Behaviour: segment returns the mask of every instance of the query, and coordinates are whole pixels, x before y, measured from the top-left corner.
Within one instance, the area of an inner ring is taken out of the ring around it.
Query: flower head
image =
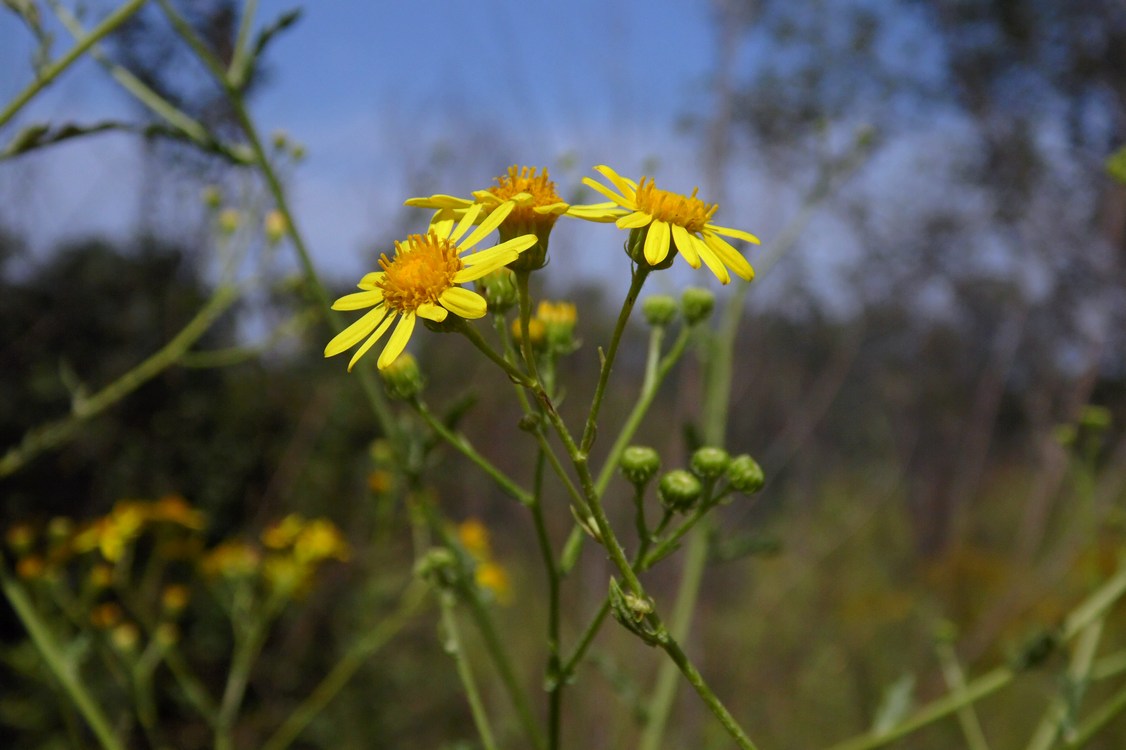
[[[635,231],[630,241],[631,255],[640,263],[642,259],[652,267],[662,267],[672,248],[676,249],[694,269],[704,263],[724,285],[730,281],[729,269],[741,278],[750,281],[754,276],[754,270],[743,256],[720,235],[736,238],[758,244],[758,238],[746,231],[714,225],[711,220],[718,207],[697,197],[698,188],[685,195],[659,189],[651,178],[642,177],[640,184],[617,174],[612,168],[602,165],[594,169],[609,180],[615,190],[588,177],[582,182],[607,197],[616,205],[617,227]]]
[[[512,238],[490,248],[461,256],[496,228],[515,207],[510,205],[494,210],[470,233],[482,210],[480,206],[472,206],[457,224],[433,226],[426,235],[411,235],[404,242],[395,242],[396,254],[390,259],[384,254],[378,262],[383,270],[366,274],[357,286],[362,291],[341,297],[332,306],[337,310],[372,309],[333,338],[325,348],[325,357],[335,356],[363,340],[349,363],[348,370],[388,331],[395,320],[400,319],[378,359],[378,368],[384,369],[404,351],[419,317],[436,322],[445,321],[449,313],[468,319],[483,318],[487,309],[486,299],[458,285],[477,279],[513,261],[538,241],[534,235],[528,234]]]
[[[506,174],[495,178],[496,187],[474,191],[472,200],[439,194],[407,200],[405,205],[437,209],[431,223],[435,228],[450,225],[476,204],[482,207],[484,217],[506,206],[511,206],[510,212],[498,227],[502,241],[529,233],[536,234],[539,246],[519,258],[516,264],[525,270],[533,270],[545,265],[548,237],[558,217],[565,215],[593,221],[610,222],[616,218],[615,205],[610,203],[581,206],[567,204],[559,195],[546,169],[513,165],[507,170]]]

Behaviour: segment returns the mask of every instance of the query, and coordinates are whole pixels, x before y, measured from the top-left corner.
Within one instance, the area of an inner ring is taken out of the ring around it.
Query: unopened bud
[[[415,397],[422,391],[424,381],[416,360],[411,354],[404,352],[380,371],[388,392],[392,397],[405,400]]]
[[[758,492],[764,485],[764,475],[760,466],[751,456],[744,454],[733,458],[726,469],[726,476],[732,488],[742,493],[751,494]]]
[[[711,291],[702,288],[688,287],[682,294],[681,301],[685,318],[689,325],[694,325],[707,319],[714,309],[715,297]]]
[[[668,325],[674,321],[679,311],[677,301],[670,295],[653,295],[642,301],[642,312],[648,324],[655,327]]]
[[[626,479],[636,485],[643,485],[650,481],[660,469],[660,458],[656,450],[645,446],[629,446],[623,451],[619,460],[619,466]]]
[[[516,284],[514,272],[507,268],[502,268],[483,277],[477,281],[477,289],[485,298],[490,311],[496,313],[503,313],[512,308],[518,301],[518,289]]]
[[[701,478],[708,480],[716,479],[724,473],[731,461],[729,454],[721,448],[709,447],[702,447],[693,453],[690,463],[692,471]]]
[[[685,470],[679,469],[668,472],[660,480],[658,486],[658,497],[661,503],[670,510],[684,512],[692,508],[702,495],[703,487],[699,479],[691,473]]]
[[[217,223],[219,230],[225,234],[233,234],[239,227],[241,217],[238,210],[232,208],[228,208],[221,211],[218,216]]]
[[[272,245],[275,245],[283,239],[288,230],[288,223],[284,215],[279,210],[272,210],[266,214],[264,222],[264,230],[267,241]]]
[[[222,195],[220,189],[214,185],[208,185],[201,190],[200,197],[201,202],[209,209],[214,209],[218,208],[222,200]]]

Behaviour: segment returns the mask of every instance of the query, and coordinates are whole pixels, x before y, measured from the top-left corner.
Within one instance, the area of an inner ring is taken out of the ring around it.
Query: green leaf
[[[910,673],[906,673],[885,688],[881,702],[873,722],[872,732],[878,736],[890,730],[906,718],[914,703],[914,697],[915,677]]]

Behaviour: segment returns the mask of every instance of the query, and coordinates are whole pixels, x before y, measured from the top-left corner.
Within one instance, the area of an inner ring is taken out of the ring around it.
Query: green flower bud
[[[200,196],[201,202],[209,209],[215,209],[219,207],[222,200],[222,196],[219,187],[212,185],[208,185],[202,189]]]
[[[454,586],[458,579],[458,571],[457,560],[453,552],[446,548],[431,548],[416,564],[414,571],[416,575],[438,588],[446,588]]]
[[[242,218],[240,212],[236,209],[230,207],[219,212],[217,221],[218,227],[221,233],[228,235],[235,233],[238,229]]]
[[[642,312],[649,326],[666,326],[674,321],[679,311],[676,300],[668,295],[652,295],[644,300],[642,304]]]
[[[693,454],[690,462],[692,471],[701,478],[708,480],[716,479],[724,473],[731,461],[729,454],[721,448],[709,447],[702,447]]]
[[[701,497],[703,490],[703,486],[698,478],[686,470],[679,469],[668,472],[660,480],[658,486],[658,496],[661,503],[670,510],[684,512],[690,509]]]
[[[669,268],[672,264],[676,254],[671,247],[666,257],[659,264],[651,265],[645,257],[644,250],[645,242],[650,225],[644,227],[632,229],[625,245],[625,250],[632,260],[642,268],[647,268],[653,270],[661,270]]]
[[[291,158],[296,162],[302,161],[306,155],[306,149],[304,145],[300,144],[294,144],[291,149]]]
[[[495,313],[504,313],[518,303],[518,291],[515,279],[515,274],[507,268],[502,268],[485,276],[477,281],[477,289],[487,301],[489,310]]]
[[[283,130],[274,130],[271,136],[271,139],[273,147],[280,150],[286,147],[288,140],[288,134]]]
[[[559,302],[541,301],[537,307],[535,319],[540,321],[543,325],[545,339],[549,350],[564,354],[572,352],[576,349],[574,334],[577,317],[577,311],[574,304],[566,302]]]
[[[764,484],[764,475],[762,469],[751,456],[744,454],[731,460],[726,469],[726,476],[732,488],[746,494],[752,494],[761,490]]]
[[[392,397],[404,400],[412,398],[420,393],[424,385],[424,381],[417,362],[413,356],[405,351],[380,372],[388,392]]]
[[[627,480],[636,485],[643,485],[650,481],[660,469],[660,461],[659,454],[654,449],[643,446],[629,446],[623,452],[619,460],[619,467]]]
[[[711,314],[714,308],[715,300],[714,294],[707,289],[691,287],[684,290],[681,301],[685,318],[689,325],[694,325],[707,319]]]
[[[1083,427],[1095,431],[1103,431],[1111,427],[1112,419],[1110,411],[1105,407],[1093,405],[1088,405],[1083,408],[1079,420],[1079,424]]]

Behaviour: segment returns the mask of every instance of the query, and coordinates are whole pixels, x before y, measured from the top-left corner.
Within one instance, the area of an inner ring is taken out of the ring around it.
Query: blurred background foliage
[[[890,687],[910,675],[919,701],[945,691],[933,638],[943,622],[956,628],[958,655],[971,674],[1011,657],[1027,638],[1046,631],[1116,566],[1126,529],[1126,188],[1106,172],[1107,159],[1126,139],[1126,6],[1116,0],[714,1],[708,5],[716,48],[707,109],[685,107],[684,128],[698,139],[703,180],[721,195],[738,159],[751,159],[781,184],[811,189],[822,231],[804,233],[752,289],[737,348],[727,445],[758,457],[769,482],[756,504],[726,507],[690,645],[706,675],[763,748],[824,746],[870,726]],[[332,664],[338,644],[373,624],[411,574],[402,508],[388,506],[371,480],[375,432],[354,381],[320,356],[327,328],[318,320],[227,367],[174,366],[83,428],[74,440],[0,481],[0,524],[103,514],[120,498],[178,493],[209,514],[212,541],[295,512],[332,517],[358,552],[283,617],[254,676],[242,747],[259,743]],[[92,237],[34,258],[11,231],[0,236],[0,450],[17,444],[28,429],[67,412],[75,392],[109,382],[164,344],[207,299],[214,274],[212,215],[185,210],[172,233],[154,218],[176,210],[166,186],[216,184],[236,196],[245,182],[238,169],[177,143],[144,139],[152,209],[127,243]],[[473,732],[455,677],[426,616],[419,618],[356,677],[301,740],[306,747],[467,747]],[[537,647],[543,616],[530,522],[489,483],[446,453],[431,488],[452,519],[483,518],[512,577],[513,604],[498,611],[529,685],[542,679]],[[510,439],[520,412],[463,342],[432,334],[415,340],[433,403],[473,402],[461,427],[497,465],[521,477],[533,449]],[[629,708],[644,693],[657,662],[635,639],[608,629],[568,698],[590,722],[563,731],[585,747],[631,747],[637,730]],[[180,51],[167,29],[143,14],[114,39],[113,58],[220,133],[235,128],[222,97],[173,60]],[[245,346],[272,326],[311,309],[299,286],[266,269],[274,282],[233,309],[197,346],[201,351]],[[591,391],[616,302],[605,288],[588,285],[550,291],[578,303],[583,348],[564,363],[567,418]],[[672,376],[640,436],[674,465],[683,460],[700,390],[701,368],[691,363]],[[1044,669],[978,707],[988,737],[999,747],[1018,747],[1057,686],[1055,672]],[[0,741],[11,749],[60,747],[58,699],[45,682],[37,712],[26,713],[27,695],[2,691]],[[631,328],[604,413],[609,424],[622,417],[642,373],[643,330]],[[605,564],[589,550],[569,582],[567,611],[593,611],[604,595]],[[690,746],[703,732],[719,748],[724,739],[691,694],[677,703],[668,746]],[[185,3],[208,42],[222,55],[235,29],[235,3]],[[10,612],[0,608],[0,685],[13,685],[21,669],[21,631]],[[858,167],[819,194],[819,168],[848,149],[861,125],[867,138]],[[903,748],[946,748],[962,742],[952,718],[904,741]],[[206,652],[225,637],[217,614],[203,611],[192,646]],[[1089,746],[1114,749],[1126,742],[1126,720],[1120,719]],[[1107,628],[1106,653],[1126,646],[1126,621],[1119,612]],[[835,231],[847,240],[843,259],[810,251]],[[208,735],[185,726],[180,747],[205,747]],[[372,258],[409,225],[372,237]],[[652,580],[653,591],[671,598],[676,580]],[[436,154],[420,159],[420,174],[448,162]],[[562,539],[571,518],[559,512],[550,530]],[[268,71],[256,70],[253,87],[270,85]],[[488,701],[503,704],[499,688],[485,686]],[[489,153],[501,173],[508,156]]]

